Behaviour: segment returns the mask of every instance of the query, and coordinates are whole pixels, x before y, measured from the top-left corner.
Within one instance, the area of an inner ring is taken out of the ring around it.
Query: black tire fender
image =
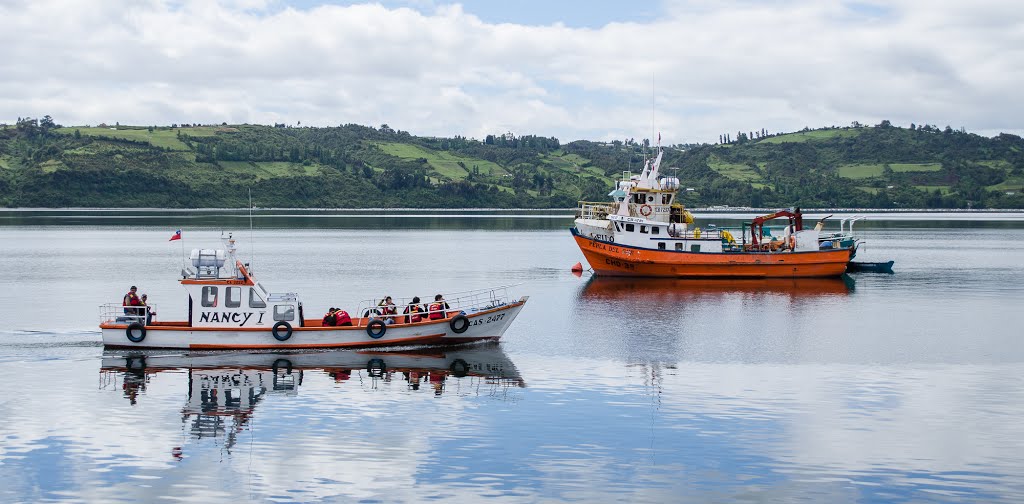
[[[387,326],[383,320],[376,318],[370,320],[366,327],[366,331],[370,338],[379,339],[384,336],[387,330]]]
[[[137,322],[132,322],[127,326],[126,331],[126,335],[129,340],[134,343],[140,343],[145,339],[146,335],[146,329],[141,323]],[[138,336],[133,335],[137,330]]]
[[[282,342],[286,341],[292,336],[293,330],[292,325],[285,321],[279,321],[274,325],[272,329],[272,333],[275,339]],[[281,329],[286,329],[283,335],[280,331]]]
[[[464,377],[468,374],[470,367],[466,361],[460,358],[453,361],[449,369],[455,377]]]
[[[382,359],[378,358],[373,358],[368,361],[366,367],[368,374],[372,377],[382,377],[386,372],[387,367],[385,363]]]
[[[272,371],[274,375],[278,375],[282,366],[285,370],[285,374],[291,374],[293,369],[293,365],[291,361],[287,359],[282,358],[278,358],[273,362],[272,367]]]
[[[454,333],[459,334],[463,333],[469,329],[470,325],[470,320],[464,314],[460,314],[451,319],[449,324],[451,329]]]

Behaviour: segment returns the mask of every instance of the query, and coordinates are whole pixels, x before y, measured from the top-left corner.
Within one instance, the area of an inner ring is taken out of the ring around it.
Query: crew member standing
[[[124,313],[127,315],[140,315],[138,308],[132,308],[142,306],[142,302],[137,293],[137,287],[132,285],[128,293],[124,296],[122,305],[124,307]]]

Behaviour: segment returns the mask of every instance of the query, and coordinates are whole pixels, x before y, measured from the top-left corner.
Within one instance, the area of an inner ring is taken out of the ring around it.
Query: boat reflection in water
[[[649,298],[663,300],[674,298],[684,299],[731,294],[753,294],[784,295],[794,297],[812,296],[847,295],[854,290],[854,279],[846,274],[840,277],[810,278],[721,279],[683,279],[592,276],[580,292],[580,298],[599,300]]]
[[[514,365],[497,344],[485,344],[444,348],[422,348],[405,351],[333,351],[302,353],[198,353],[163,355],[134,352],[130,354],[105,352],[100,373],[104,389],[119,389],[134,406],[157,374],[178,375],[187,372],[187,393],[182,411],[182,423],[188,423],[191,434],[198,438],[228,435],[228,446],[233,444],[235,435],[247,426],[257,406],[269,395],[295,396],[302,385],[313,377],[322,377],[341,387],[350,379],[369,391],[379,392],[378,384],[406,383],[406,390],[442,396],[453,380],[462,382],[460,390],[500,389],[526,386]]]

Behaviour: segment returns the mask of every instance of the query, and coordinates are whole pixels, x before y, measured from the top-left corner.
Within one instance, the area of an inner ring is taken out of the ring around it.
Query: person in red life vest
[[[137,287],[132,285],[128,293],[125,294],[122,305],[124,307],[124,313],[127,315],[140,315],[139,309],[134,307],[142,306],[142,302],[137,293]]]
[[[350,316],[346,311],[339,309],[335,313],[335,321],[337,326],[353,326],[352,320]]]
[[[449,305],[445,301],[441,294],[437,294],[435,297],[435,301],[427,307],[428,318],[432,320],[442,319],[446,318],[446,310],[450,309]]]
[[[418,297],[413,297],[412,301],[408,304],[404,311],[407,323],[415,323],[420,322],[423,318],[423,314],[422,316],[423,309],[420,305],[420,298]]]
[[[337,308],[331,307],[328,311],[323,318],[322,323],[323,326],[337,326],[337,320],[336,316]]]
[[[434,391],[435,396],[441,396],[443,392],[445,379],[445,375],[441,372],[435,370],[430,372],[428,380],[432,387]]]
[[[391,324],[395,323],[395,315],[397,314],[397,310],[392,300],[391,296],[385,296],[378,305],[378,311],[386,324]]]

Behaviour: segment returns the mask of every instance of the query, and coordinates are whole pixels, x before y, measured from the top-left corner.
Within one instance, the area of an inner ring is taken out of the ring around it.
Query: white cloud
[[[773,131],[886,119],[905,126],[911,122],[953,126],[981,132],[1018,131],[1023,105],[1012,98],[1024,80],[1024,19],[1013,2],[929,2],[910,0],[887,3],[800,0],[731,4],[697,1],[666,2],[656,21],[612,23],[599,28],[572,28],[560,23],[537,26],[485,23],[459,5],[392,8],[374,4],[293,9],[258,0],[160,2],[66,2],[54,1],[0,3],[0,43],[6,51],[0,59],[0,119],[50,114],[62,124],[216,122],[389,125],[417,134],[482,136],[509,130],[572,139],[641,138],[650,135],[652,82],[657,108],[654,119],[666,142],[715,141],[719,133],[766,128]]]

